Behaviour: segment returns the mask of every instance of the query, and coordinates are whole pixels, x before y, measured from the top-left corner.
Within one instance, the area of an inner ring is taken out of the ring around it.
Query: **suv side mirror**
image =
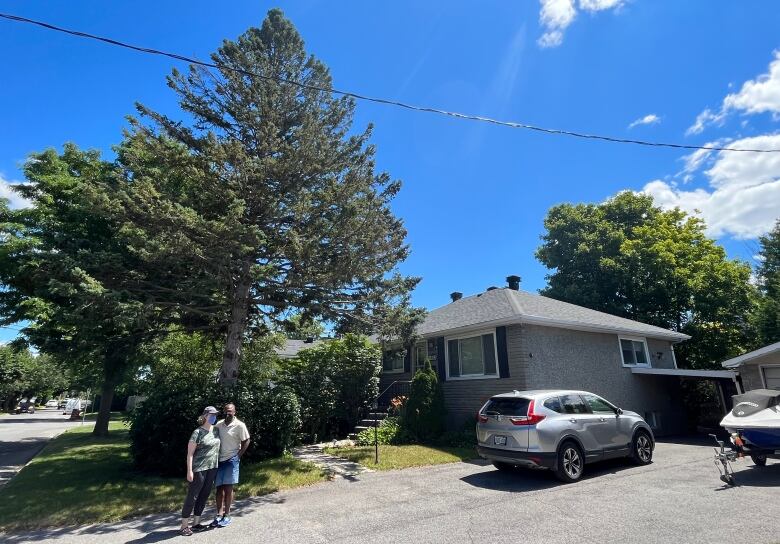
[[[616,408],[616,414],[619,415],[623,414],[623,410],[620,408]]]

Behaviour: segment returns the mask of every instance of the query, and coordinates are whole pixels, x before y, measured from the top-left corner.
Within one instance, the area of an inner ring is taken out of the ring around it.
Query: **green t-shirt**
[[[193,472],[198,472],[218,467],[218,462],[220,447],[219,431],[214,427],[209,431],[199,426],[191,435],[190,442],[194,442],[197,445],[193,456],[192,468]]]

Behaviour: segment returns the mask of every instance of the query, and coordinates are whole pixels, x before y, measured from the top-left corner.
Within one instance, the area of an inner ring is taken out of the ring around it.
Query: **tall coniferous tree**
[[[226,41],[211,57],[220,68],[212,71],[193,66],[186,75],[175,71],[167,80],[191,120],[188,125],[139,105],[140,115],[151,123],[131,119],[131,129],[118,150],[119,162],[129,175],[122,201],[113,211],[124,216],[123,231],[131,237],[135,252],[162,273],[181,277],[178,293],[169,293],[169,302],[183,313],[208,319],[226,338],[220,381],[229,386],[237,380],[242,343],[252,328],[266,329],[290,308],[336,322],[347,316],[370,321],[393,300],[404,301],[418,280],[400,276],[394,269],[408,254],[402,222],[394,216],[389,206],[401,184],[375,171],[373,146],[367,144],[372,129],[351,133],[354,100],[332,96],[329,69],[305,51],[301,37],[279,10],[271,10],[260,28],[250,28],[234,42]]]

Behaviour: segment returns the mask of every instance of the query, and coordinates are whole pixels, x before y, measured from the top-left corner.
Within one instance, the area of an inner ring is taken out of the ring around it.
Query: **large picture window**
[[[404,364],[405,350],[394,350],[385,352],[383,360],[383,372],[387,374],[392,373],[404,373]]]
[[[447,379],[472,379],[498,377],[495,334],[492,332],[447,339]]]
[[[648,352],[645,340],[642,338],[635,338],[619,337],[623,366],[649,366]]]

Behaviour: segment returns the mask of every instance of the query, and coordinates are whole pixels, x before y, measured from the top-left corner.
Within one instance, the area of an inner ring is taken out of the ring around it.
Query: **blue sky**
[[[273,3],[241,1],[214,3],[81,1],[50,2],[4,1],[2,11],[204,59],[226,38],[233,39],[250,26],[260,24],[268,8],[280,6],[301,32],[309,51],[330,66],[336,87],[417,104],[546,126],[622,137],[699,144],[715,142],[780,150],[780,9],[774,1],[727,3],[633,0],[531,0],[468,2],[330,2],[315,0]],[[780,214],[780,155],[697,153],[585,141],[463,121],[360,102],[355,128],[374,122],[378,167],[405,183],[393,209],[405,220],[412,254],[401,270],[423,277],[413,302],[432,309],[447,302],[451,290],[470,294],[504,282],[505,275],[520,274],[523,288],[534,291],[544,286],[546,270],[533,258],[547,209],[561,202],[599,202],[625,189],[650,191],[662,205],[700,211],[731,257],[752,260],[757,239]],[[0,194],[7,194],[7,184],[22,180],[20,165],[29,153],[69,141],[110,152],[136,102],[176,115],[175,99],[163,80],[175,62],[0,20],[0,50],[5,51],[0,76]],[[15,331],[4,331],[0,340],[13,336]]]

